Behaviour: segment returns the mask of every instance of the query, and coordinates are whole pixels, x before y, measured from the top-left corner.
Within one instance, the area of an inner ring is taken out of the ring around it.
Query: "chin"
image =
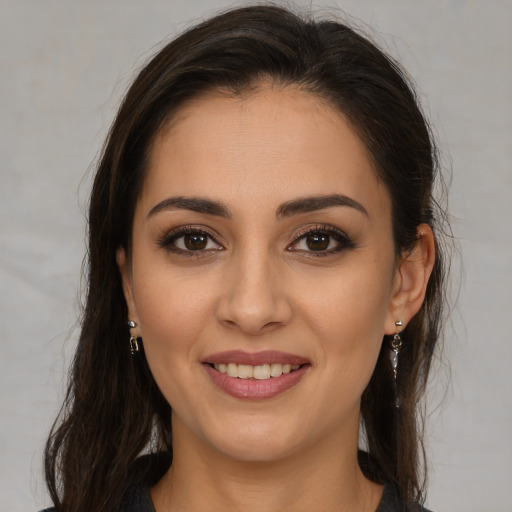
[[[294,447],[287,445],[279,445],[275,443],[268,443],[268,439],[263,442],[248,442],[245,444],[231,444],[219,447],[223,455],[227,458],[235,461],[251,463],[269,463],[288,458],[295,453]]]
[[[243,462],[269,462],[285,458],[294,453],[299,447],[297,441],[300,436],[296,435],[292,436],[289,429],[277,428],[274,424],[271,428],[269,425],[257,425],[253,424],[244,427],[240,425],[235,430],[234,428],[223,430],[217,435],[212,432],[210,436],[209,442],[214,449],[223,454],[227,458]],[[225,432],[229,432],[229,437],[225,436]]]

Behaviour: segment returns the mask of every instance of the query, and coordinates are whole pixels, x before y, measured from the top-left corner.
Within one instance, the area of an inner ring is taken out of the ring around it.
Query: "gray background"
[[[220,7],[234,4],[218,0],[163,1],[105,0],[0,0],[0,452],[0,512],[31,511],[48,504],[41,474],[41,458],[44,439],[62,399],[67,363],[73,351],[78,309],[78,287],[84,244],[84,215],[93,164],[120,99],[134,72],[167,38]],[[452,274],[454,289],[461,294],[447,331],[444,356],[433,375],[429,424],[430,491],[427,504],[438,512],[503,512],[512,510],[512,439],[512,384],[510,379],[512,316],[512,175],[511,171],[512,111],[512,1],[503,0],[422,0],[341,0],[315,3],[313,7],[338,7],[373,27],[380,42],[404,64],[418,84],[424,107],[437,129],[446,166],[454,169],[449,202],[453,226],[464,261],[464,272],[456,265]]]

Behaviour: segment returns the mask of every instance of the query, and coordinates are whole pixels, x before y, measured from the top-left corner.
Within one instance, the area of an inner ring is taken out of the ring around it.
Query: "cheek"
[[[185,332],[201,327],[197,320],[204,317],[204,310],[208,308],[211,301],[208,291],[198,290],[191,291],[189,286],[182,286],[175,280],[167,286],[165,281],[161,280],[153,285],[144,286],[136,296],[137,304],[143,332],[163,331],[163,333],[181,329]]]
[[[319,274],[315,279],[305,278],[298,288],[303,290],[300,300],[300,306],[303,314],[316,324],[315,329],[324,333],[329,338],[339,332],[341,341],[348,342],[353,339],[363,339],[372,332],[379,335],[384,335],[384,324],[388,311],[392,288],[392,276],[391,265],[382,265],[376,262],[368,264],[357,262],[323,275]]]
[[[363,390],[371,376],[379,353],[385,331],[385,325],[392,288],[391,272],[392,264],[384,265],[374,262],[366,266],[357,264],[348,266],[324,280],[317,281],[315,286],[304,284],[304,292],[301,304],[301,314],[309,324],[309,329],[315,333],[322,347],[318,354],[322,360],[318,362],[332,373],[337,382],[343,382],[344,387],[353,385]]]
[[[198,348],[194,341],[201,337],[201,333],[208,329],[207,325],[211,318],[213,299],[210,286],[201,278],[184,277],[182,273],[174,272],[168,267],[160,269],[154,264],[141,267],[151,269],[134,276],[134,293],[141,329],[141,335],[150,367],[157,373],[159,368],[163,371],[172,366],[178,366],[186,360],[197,361],[197,356],[193,350]]]
[[[198,367],[200,345],[197,341],[206,337],[202,334],[211,330],[208,325],[211,314],[212,299],[208,291],[210,287],[198,286],[191,290],[190,286],[196,282],[173,274],[168,270],[164,273],[155,271],[153,276],[146,275],[143,283],[134,279],[134,287],[145,354],[151,372],[159,388],[174,411],[185,417],[190,413],[190,404],[196,401],[197,386],[192,371]]]

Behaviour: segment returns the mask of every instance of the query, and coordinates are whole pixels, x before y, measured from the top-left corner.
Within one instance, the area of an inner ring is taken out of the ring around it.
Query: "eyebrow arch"
[[[179,196],[165,199],[153,207],[148,214],[148,218],[162,211],[170,209],[185,209],[199,213],[212,215],[230,219],[231,215],[229,210],[226,206],[219,202],[199,197],[187,197]]]
[[[287,217],[298,214],[311,212],[331,207],[338,206],[350,207],[359,211],[369,218],[369,215],[367,211],[361,203],[347,196],[340,194],[334,194],[330,195],[326,195],[301,198],[283,203],[278,209],[276,213],[276,217]]]

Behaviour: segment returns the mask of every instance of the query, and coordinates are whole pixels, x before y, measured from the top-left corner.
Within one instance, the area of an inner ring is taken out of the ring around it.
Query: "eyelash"
[[[174,253],[188,257],[198,257],[202,255],[206,252],[215,251],[220,251],[224,250],[223,245],[218,241],[216,236],[214,233],[203,227],[199,228],[194,226],[181,226],[181,227],[174,229],[167,233],[157,241],[158,246],[165,249],[170,253]],[[187,235],[200,235],[208,237],[207,245],[211,240],[222,249],[211,249],[189,250],[179,248],[175,245],[178,239],[185,237]]]
[[[287,247],[287,251],[294,252],[300,252],[308,255],[308,257],[325,257],[344,250],[353,248],[355,245],[351,238],[344,232],[332,226],[326,225],[310,226],[297,234],[294,241]],[[174,253],[188,257],[199,257],[204,256],[206,252],[224,250],[223,244],[218,241],[217,237],[214,233],[203,227],[189,226],[183,226],[172,230],[157,240],[158,246],[165,249],[170,253]],[[303,240],[312,235],[324,235],[337,242],[337,247],[319,251],[309,250],[310,251],[293,248]],[[188,235],[201,235],[208,238],[207,244],[212,241],[221,249],[207,249],[189,250],[180,248],[175,245],[178,240]]]
[[[353,241],[346,233],[339,229],[328,225],[316,225],[307,227],[305,230],[297,234],[294,242],[288,246],[287,250],[294,252],[302,252],[308,255],[308,257],[325,257],[342,251],[346,249],[350,249],[355,247],[355,243]],[[335,248],[319,251],[305,251],[291,247],[298,245],[303,240],[312,235],[323,235],[333,239],[337,244]]]

